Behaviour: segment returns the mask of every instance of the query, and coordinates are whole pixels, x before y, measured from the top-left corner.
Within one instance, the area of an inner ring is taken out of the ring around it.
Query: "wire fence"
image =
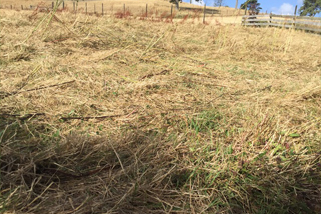
[[[58,11],[66,11],[74,13],[84,13],[84,14],[101,16],[110,15],[115,15],[117,16],[122,13],[128,16],[139,16],[152,17],[171,16],[175,18],[180,18],[184,19],[186,16],[193,17],[197,16],[203,17],[204,23],[206,17],[216,17],[241,16],[245,14],[245,11],[240,9],[236,10],[228,7],[212,8],[214,7],[199,6],[191,4],[187,6],[180,6],[178,10],[175,5],[164,5],[155,3],[150,5],[148,4],[143,4],[140,2],[135,3],[137,4],[132,3],[128,5],[120,2],[114,3],[110,3],[106,2],[102,3],[96,3],[83,1],[83,2],[69,2],[62,2],[59,6]],[[55,2],[43,2],[36,5],[18,5],[14,4],[10,5],[0,5],[0,9],[25,10],[29,10],[48,11],[52,10],[55,6]]]

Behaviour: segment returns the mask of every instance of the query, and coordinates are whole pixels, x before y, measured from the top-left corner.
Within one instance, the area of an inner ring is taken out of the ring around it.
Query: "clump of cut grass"
[[[43,213],[50,209],[54,212],[176,213],[316,213],[320,212],[320,143],[321,138],[320,83],[320,45],[316,43],[320,36],[283,29],[257,29],[232,26],[193,24],[189,22],[168,24],[130,19],[120,19],[64,13],[55,14],[60,21],[53,20],[45,33],[46,25],[39,25],[39,33],[30,34],[27,41],[22,32],[32,32],[40,21],[41,17],[12,29],[12,23],[23,23],[31,13],[3,10],[2,20],[3,28],[0,33],[1,57],[6,62],[0,65],[0,91],[0,169],[1,176],[0,207],[3,211]],[[19,52],[31,54],[28,60],[9,60]]]

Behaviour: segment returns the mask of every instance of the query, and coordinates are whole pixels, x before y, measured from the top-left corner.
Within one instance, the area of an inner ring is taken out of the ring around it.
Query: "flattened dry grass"
[[[203,25],[192,23],[191,19],[183,23],[171,23],[86,16],[81,14],[57,13],[47,28],[48,19],[38,26],[45,14],[40,14],[30,17],[31,13],[1,10],[0,49],[0,110],[1,180],[0,211],[31,213],[152,213],[320,213],[320,209],[321,95],[321,57],[320,36],[282,29],[244,28],[240,26]]]

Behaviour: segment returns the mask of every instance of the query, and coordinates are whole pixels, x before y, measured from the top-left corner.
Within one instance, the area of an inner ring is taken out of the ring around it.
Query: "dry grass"
[[[120,13],[124,13],[124,5],[127,15],[134,19],[138,17],[147,17],[150,19],[158,19],[158,17],[162,17],[168,20],[174,18],[175,21],[188,18],[194,20],[194,22],[201,23],[203,22],[203,11],[204,7],[187,3],[180,3],[181,10],[177,11],[167,0],[149,0],[148,3],[135,0],[122,0],[124,1],[113,0],[103,1],[105,0],[95,1],[89,0],[91,1],[80,1],[75,4],[75,11],[73,1],[65,1],[64,8],[60,3],[59,9],[68,12],[73,12],[99,16],[103,15],[106,16],[119,16]],[[244,15],[245,11],[240,9],[236,10],[234,8],[226,7],[213,7],[207,6],[206,23],[210,24],[214,24],[218,23],[223,25],[226,24],[237,24],[242,22],[242,15]],[[46,0],[42,1],[36,0],[1,0],[0,8],[9,9],[11,8],[18,11],[22,8],[24,10],[28,9],[32,6],[31,10],[34,10],[37,6],[51,8],[53,0]],[[146,12],[146,5],[147,4],[147,15]],[[87,4],[87,10],[85,9]]]
[[[102,13],[102,3],[105,16],[111,15],[123,10],[125,4],[125,10],[129,11],[134,16],[139,16],[146,13],[146,3],[148,7],[148,17],[156,17],[161,14],[165,14],[169,15],[171,11],[172,4],[167,0],[150,0],[147,2],[143,1],[131,0],[121,0],[123,1],[115,0],[102,0],[94,1],[91,0],[87,1],[80,1],[77,3],[75,3],[75,10],[78,13],[86,13],[86,4],[87,6],[87,13],[101,15]],[[238,21],[241,22],[241,16],[246,12],[243,10],[235,10],[234,8],[226,7],[213,7],[207,6],[207,16],[210,20],[213,17],[223,19],[219,22],[227,23],[231,23],[231,17],[238,17]],[[56,2],[56,0],[45,0],[41,1],[37,0],[2,0],[0,4],[0,8],[4,8],[8,9],[11,8],[17,10],[21,10],[21,7],[28,10],[32,5],[34,9],[38,5],[45,7],[52,8],[52,2]],[[173,6],[173,12],[177,18],[182,18],[187,15],[191,16],[195,16],[195,10],[202,12],[205,7],[182,2],[184,3],[180,3],[181,10],[177,11]],[[73,1],[65,1],[64,7],[65,7],[64,11],[74,11],[74,6]],[[221,18],[229,17],[226,20]],[[62,9],[62,5],[60,5],[60,9]],[[200,13],[199,16],[203,16]]]
[[[321,141],[321,57],[320,36],[297,31],[273,28],[244,28],[240,26],[204,25],[189,20],[174,23],[107,17],[86,16],[81,14],[57,13],[48,26],[50,16],[44,19],[46,13],[30,16],[32,12],[1,10],[0,49],[0,134],[1,156],[0,208],[2,212],[33,213],[299,213],[320,213]]]

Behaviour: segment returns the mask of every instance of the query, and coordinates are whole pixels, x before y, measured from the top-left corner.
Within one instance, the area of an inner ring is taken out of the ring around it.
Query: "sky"
[[[266,12],[266,10],[269,14],[271,12],[275,14],[286,15],[293,15],[295,10],[295,6],[297,5],[299,10],[303,3],[303,0],[259,0],[257,1],[261,4],[262,10],[262,12]],[[236,1],[234,0],[223,0],[223,5],[226,6],[233,7],[234,9]],[[214,0],[203,0],[204,3],[209,6],[213,6],[214,4]],[[239,8],[241,4],[245,2],[247,0],[239,0],[238,7]],[[182,0],[185,2],[190,2],[190,0]],[[191,1],[195,2],[195,0]]]

